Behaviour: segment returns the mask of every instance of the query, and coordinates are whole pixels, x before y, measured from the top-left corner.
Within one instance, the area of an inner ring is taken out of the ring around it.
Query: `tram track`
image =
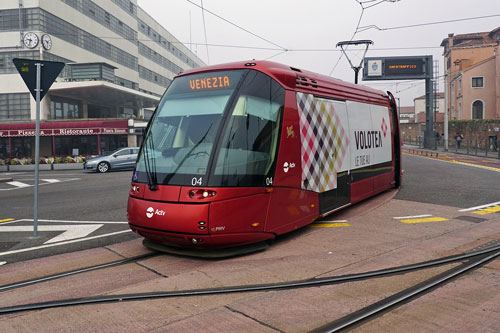
[[[321,327],[318,332],[330,332],[331,327],[335,328],[339,325],[338,321],[342,320],[341,325],[349,324],[338,329],[357,324],[369,317],[416,296],[452,279],[457,276],[480,266],[500,255],[500,244],[478,251],[451,256],[414,264],[373,271],[330,277],[306,279],[287,282],[199,289],[151,292],[128,294],[110,295],[76,298],[11,306],[0,308],[0,315],[10,314],[27,311],[83,305],[98,304],[128,301],[141,301],[165,298],[203,296],[239,293],[274,291],[315,287],[353,282],[401,274],[463,261],[467,262],[433,278],[439,277],[437,281],[431,282],[421,286],[419,284],[400,293],[394,295],[369,307],[358,311],[348,316]],[[25,280],[19,286],[6,289],[7,285],[0,287],[0,291],[4,291],[49,280],[65,276],[69,276],[68,273],[61,273],[56,277],[52,276],[34,280],[29,284]],[[138,257],[127,259],[131,262]],[[89,270],[82,269],[81,273]],[[158,255],[153,253],[148,256]]]
[[[0,287],[0,293],[11,290],[36,284],[49,281],[84,273],[92,271],[97,270],[118,266],[135,262],[151,258],[156,256],[161,255],[161,253],[153,252],[146,254],[142,255],[124,259],[102,264],[87,267],[68,271],[55,274],[33,279],[25,280],[8,284],[2,285]]]
[[[417,298],[451,281],[461,275],[478,268],[500,255],[500,249],[495,252],[483,254],[476,258],[472,258],[460,265],[437,275],[423,282],[410,287],[404,290],[349,314],[334,321],[324,325],[311,331],[313,333],[325,333],[345,331],[363,324],[370,320],[412,300]]]

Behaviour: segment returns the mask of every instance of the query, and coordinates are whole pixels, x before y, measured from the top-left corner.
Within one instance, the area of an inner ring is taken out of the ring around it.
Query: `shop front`
[[[45,122],[40,124],[40,156],[43,157],[101,155],[121,147],[125,147],[137,140],[130,140],[129,135],[128,120],[110,120],[108,121],[53,122]],[[35,154],[35,123],[18,123],[16,124],[0,124],[0,159],[24,158],[25,157],[33,158]]]

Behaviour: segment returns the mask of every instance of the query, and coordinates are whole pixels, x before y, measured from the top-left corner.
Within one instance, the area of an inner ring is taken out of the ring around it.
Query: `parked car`
[[[84,171],[92,171],[104,173],[111,170],[126,169],[132,169],[135,167],[137,156],[139,151],[139,147],[128,147],[124,148],[120,148],[107,155],[92,158],[84,162],[83,167]]]

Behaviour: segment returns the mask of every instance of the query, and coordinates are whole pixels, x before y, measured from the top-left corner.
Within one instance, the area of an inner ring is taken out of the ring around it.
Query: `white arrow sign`
[[[45,231],[65,231],[57,236],[48,240],[43,244],[48,244],[52,243],[80,238],[84,237],[88,235],[103,226],[103,224],[87,224],[83,225],[49,225],[51,226],[44,225],[38,226],[38,230],[42,232]],[[0,226],[0,232],[17,232],[32,231],[34,226]]]

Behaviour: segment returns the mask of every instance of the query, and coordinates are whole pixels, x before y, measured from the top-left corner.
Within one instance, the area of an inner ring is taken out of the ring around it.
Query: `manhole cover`
[[[455,219],[462,220],[475,223],[480,223],[485,221],[488,220],[484,218],[480,218],[471,216],[459,216],[454,218]]]

